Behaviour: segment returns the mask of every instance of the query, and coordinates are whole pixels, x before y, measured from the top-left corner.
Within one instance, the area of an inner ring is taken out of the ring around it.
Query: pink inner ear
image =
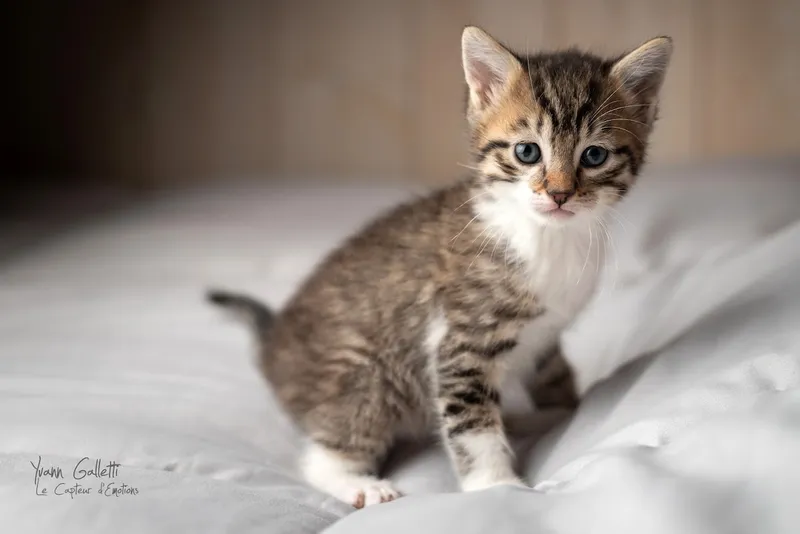
[[[488,104],[494,95],[494,89],[501,81],[495,72],[486,64],[477,60],[472,60],[469,65],[470,75],[472,79],[473,90],[477,93],[482,103]]]

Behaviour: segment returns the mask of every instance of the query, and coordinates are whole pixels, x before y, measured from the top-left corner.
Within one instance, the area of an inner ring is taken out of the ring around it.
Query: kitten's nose
[[[571,191],[547,191],[548,195],[554,200],[559,207],[566,203],[569,198],[573,195],[575,191],[573,190]]]

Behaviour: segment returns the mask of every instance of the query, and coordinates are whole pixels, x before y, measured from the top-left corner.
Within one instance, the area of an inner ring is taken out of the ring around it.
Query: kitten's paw
[[[388,480],[381,480],[363,473],[371,461],[356,462],[343,456],[339,453],[318,445],[312,444],[306,452],[301,463],[301,470],[307,482],[318,490],[323,492],[358,509],[374,504],[391,501],[401,496]]]
[[[392,501],[401,496],[401,493],[394,488],[388,480],[363,480],[359,481],[355,481],[343,488],[337,497],[358,509],[375,504],[383,503]]]

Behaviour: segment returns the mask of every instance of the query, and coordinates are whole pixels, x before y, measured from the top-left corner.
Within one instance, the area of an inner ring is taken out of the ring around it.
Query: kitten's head
[[[658,95],[672,51],[672,40],[666,36],[652,39],[626,55],[611,60],[573,50],[522,57],[509,50],[478,28],[467,26],[462,35],[462,59],[469,92],[467,115],[471,130],[472,148],[481,179],[489,196],[538,223],[565,224],[594,217],[624,196],[634,181],[644,160],[648,138],[657,114]]]

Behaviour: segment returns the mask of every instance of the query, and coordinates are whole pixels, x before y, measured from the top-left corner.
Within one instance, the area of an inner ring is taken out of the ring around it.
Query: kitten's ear
[[[474,116],[482,112],[495,103],[514,76],[522,67],[514,55],[482,30],[472,25],[464,29],[462,36],[462,59],[466,82],[469,88],[469,115]]]
[[[631,95],[638,99],[650,100],[656,97],[662,85],[673,50],[672,39],[668,37],[658,37],[648,41],[616,61],[613,65],[611,73]]]

